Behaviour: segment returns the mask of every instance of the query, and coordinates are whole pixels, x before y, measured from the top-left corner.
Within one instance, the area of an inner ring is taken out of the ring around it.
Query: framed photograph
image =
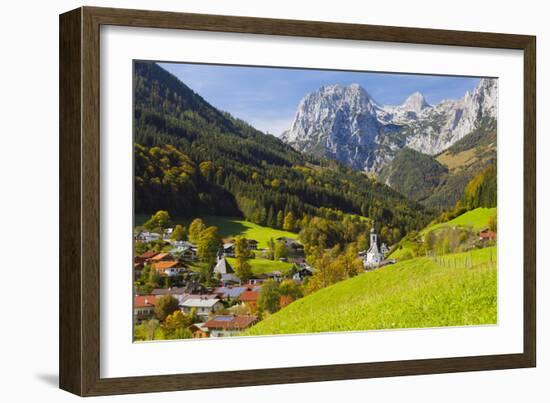
[[[533,367],[536,363],[535,286],[536,261],[535,36],[83,7],[60,15],[60,388],[84,396]]]

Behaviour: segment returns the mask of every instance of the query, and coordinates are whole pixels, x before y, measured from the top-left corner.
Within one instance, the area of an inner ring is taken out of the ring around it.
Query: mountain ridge
[[[397,152],[405,146],[429,155],[439,154],[476,129],[482,118],[496,119],[496,107],[498,100],[496,79],[482,78],[473,91],[466,92],[464,96],[457,100],[444,100],[435,105],[429,105],[422,94],[418,91],[413,93],[399,106],[382,105],[372,98],[367,90],[357,84],[324,86],[306,95],[300,102],[294,119],[289,130],[282,133],[281,139],[299,151],[332,158],[352,167],[370,173],[379,174],[382,169],[391,162]]]
[[[296,220],[313,216],[325,217],[334,220],[346,214],[369,216],[379,227],[395,228],[404,233],[426,222],[432,213],[394,190],[358,172],[335,161],[315,158],[297,151],[276,137],[262,133],[246,123],[216,109],[181,81],[155,63],[136,61],[134,71],[135,213],[149,214],[161,209],[180,216],[207,214],[239,216],[258,224],[272,226],[278,215],[292,214]]]

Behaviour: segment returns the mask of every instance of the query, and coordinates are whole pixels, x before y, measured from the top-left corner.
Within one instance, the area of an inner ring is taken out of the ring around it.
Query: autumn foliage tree
[[[171,220],[170,216],[168,212],[164,210],[160,210],[151,216],[151,217],[143,226],[149,230],[159,230],[157,229],[163,230],[169,227]]]
[[[215,262],[217,254],[220,249],[222,245],[221,238],[218,233],[218,227],[212,226],[207,228],[200,232],[199,238],[197,244],[197,253],[199,258],[205,263],[209,266],[212,266]]]
[[[157,299],[155,306],[155,314],[159,321],[163,322],[167,317],[167,316],[171,314],[179,309],[179,303],[177,299],[170,294],[166,294]]]
[[[279,310],[280,306],[279,304],[280,298],[280,293],[279,286],[277,282],[271,279],[269,279],[263,283],[258,302],[258,305],[261,310],[266,311],[273,313]]]
[[[248,240],[243,237],[237,237],[235,240],[235,259],[236,257],[235,270],[237,275],[242,281],[246,282],[252,275],[252,267],[248,261],[254,257],[254,253],[250,250]]]
[[[187,231],[185,227],[179,224],[175,226],[170,238],[175,241],[183,241],[187,240]]]
[[[188,238],[191,243],[196,244],[198,243],[201,232],[206,228],[206,226],[201,218],[195,218],[191,223],[189,227],[188,234]]]

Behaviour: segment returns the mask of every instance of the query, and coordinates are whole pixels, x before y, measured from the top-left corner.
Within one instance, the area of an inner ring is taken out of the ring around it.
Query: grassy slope
[[[287,262],[273,261],[266,259],[259,258],[254,259],[248,260],[252,267],[253,274],[260,274],[267,273],[275,271],[279,271],[283,273],[287,272],[292,268],[293,264]],[[234,258],[227,258],[228,261],[234,268],[236,259]]]
[[[210,216],[203,217],[205,224],[219,227],[221,237],[225,237],[243,236],[249,239],[256,239],[259,243],[258,248],[266,248],[268,240],[271,238],[275,239],[279,237],[287,237],[296,239],[298,234],[262,226],[261,226],[248,221],[232,217]]]
[[[423,233],[432,230],[440,228],[445,226],[452,227],[456,226],[471,227],[475,230],[480,230],[487,226],[488,220],[491,215],[496,214],[497,208],[483,208],[481,207],[476,209],[469,211],[459,216],[454,219],[447,222],[437,224],[428,227],[421,232]]]
[[[497,317],[497,276],[496,263],[489,263],[490,255],[495,261],[496,249],[492,247],[456,255],[452,258],[472,257],[475,267],[467,269],[452,269],[444,267],[426,258],[418,258],[402,262],[363,274],[321,290],[295,302],[261,322],[247,331],[246,335],[307,333],[330,331],[345,331],[402,328],[413,328],[470,325],[495,324]]]
[[[450,221],[429,226],[424,229],[420,232],[422,235],[431,230],[435,230],[447,226],[452,226],[450,227],[459,226],[470,227],[476,230],[480,230],[488,225],[487,224],[489,217],[497,212],[497,208],[477,208],[461,215]],[[413,251],[417,245],[415,242],[404,238],[400,243],[403,248],[398,248],[390,255],[387,257],[399,260],[405,253],[409,252],[414,255]]]
[[[296,239],[298,234],[290,232],[271,228],[258,225],[251,222],[234,217],[210,216],[201,217],[208,226],[218,226],[220,234],[223,238],[238,236],[243,236],[249,239],[256,239],[259,243],[258,248],[267,248],[267,242],[270,238],[287,237]],[[135,218],[135,225],[141,225],[149,219],[149,216],[138,214]],[[175,217],[172,221],[188,226],[191,220],[187,219],[182,219]]]

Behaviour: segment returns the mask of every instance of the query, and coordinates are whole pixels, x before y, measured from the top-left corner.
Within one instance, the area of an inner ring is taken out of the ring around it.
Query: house
[[[223,287],[218,287],[213,290],[213,291],[220,299],[225,300],[234,300],[238,298],[243,292],[247,291],[248,288],[243,286],[221,286]]]
[[[134,319],[134,323],[139,324],[154,317],[155,313],[156,295],[143,295],[145,296],[136,295],[134,298],[133,311]]]
[[[210,314],[218,312],[222,310],[224,306],[218,298],[211,298],[203,296],[198,297],[185,299],[180,305],[181,310],[186,313],[190,313],[194,308],[196,311],[196,315],[202,319],[207,320]]]
[[[142,231],[134,238],[138,241],[142,241],[147,243],[157,241],[161,239],[162,237],[160,234],[152,232],[144,231]]]
[[[382,251],[382,249],[387,250],[385,244],[382,244],[382,248],[379,249],[378,244],[377,235],[374,228],[371,228],[370,235],[370,246],[368,250],[363,255],[363,264],[366,269],[377,267],[381,264],[385,257],[385,255]]]
[[[220,280],[225,283],[241,283],[240,279],[234,274],[234,270],[230,264],[229,264],[225,258],[218,256],[218,260],[213,270],[214,276],[219,276]]]
[[[256,309],[260,295],[260,293],[261,292],[257,291],[248,290],[244,292],[239,296],[239,300],[243,303],[247,304],[251,309]]]
[[[484,242],[482,243],[493,241],[497,240],[496,239],[496,233],[487,229],[483,229],[479,234],[479,241]]]
[[[136,256],[134,260],[136,263],[141,261],[142,262],[149,262],[151,258],[152,258],[159,253],[156,252],[154,251],[147,251],[142,254],[138,256]]]
[[[224,255],[230,257],[234,257],[235,255],[235,244],[233,243],[225,243],[223,246],[223,251]]]
[[[174,257],[169,253],[159,253],[157,254],[151,258],[151,262],[156,263],[154,262],[167,261],[173,261],[174,259]]]
[[[276,241],[284,243],[287,249],[292,249],[294,250],[303,249],[303,245],[302,245],[296,240],[292,238],[286,237],[279,237],[275,239],[277,240]]]
[[[174,244],[172,245],[175,247],[168,252],[173,256],[178,258],[182,260],[191,261],[192,261],[196,260],[197,256],[197,248],[191,245],[192,244],[184,245],[180,245],[174,246]]]
[[[293,274],[293,279],[297,281],[301,281],[307,277],[312,276],[314,272],[314,269],[310,266],[306,264],[302,264],[298,270]]]
[[[200,323],[195,323],[189,326],[188,328],[191,332],[192,334],[192,338],[208,338],[209,336],[209,329],[204,326],[204,322]]]
[[[171,277],[176,276],[184,271],[185,271],[185,266],[181,263],[173,260],[167,261],[162,260],[152,264],[153,268],[162,275],[165,275]]]
[[[256,240],[252,239],[248,239],[247,242],[248,242],[248,246],[250,250],[257,250],[259,242]]]
[[[221,315],[219,316],[215,316],[204,324],[204,327],[208,329],[211,337],[223,337],[236,336],[257,322],[257,317],[252,315]]]

